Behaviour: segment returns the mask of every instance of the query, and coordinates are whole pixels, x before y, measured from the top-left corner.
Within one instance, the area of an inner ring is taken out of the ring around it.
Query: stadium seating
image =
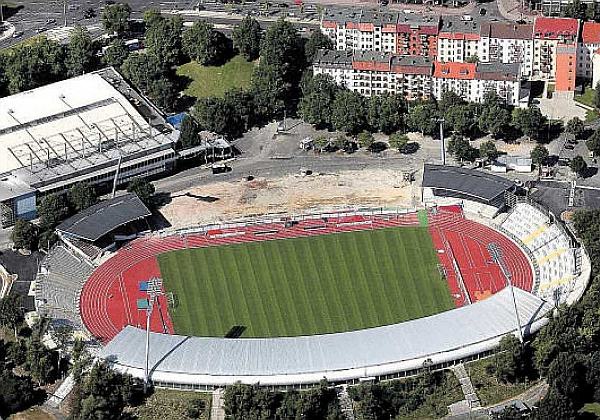
[[[546,213],[527,203],[517,203],[515,207],[504,221],[501,226],[521,241],[526,248],[530,250],[539,267],[539,280],[534,290],[539,296],[545,299],[552,299],[558,290],[562,302],[574,286],[574,282],[577,276],[576,255],[569,238],[560,226],[552,222]]]
[[[56,319],[65,319],[77,325],[82,325],[79,309],[79,298],[82,287],[92,272],[92,267],[73,254],[63,246],[57,246],[49,252],[36,279],[36,298],[38,305],[38,310],[43,314]]]

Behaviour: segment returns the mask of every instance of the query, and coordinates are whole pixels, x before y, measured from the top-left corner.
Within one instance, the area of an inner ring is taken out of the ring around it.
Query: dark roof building
[[[424,167],[422,185],[423,189],[430,189],[434,196],[441,197],[452,197],[465,199],[475,201],[500,208],[504,206],[504,193],[515,189],[515,184],[510,180],[494,175],[480,171],[460,167],[425,164]]]
[[[529,40],[533,39],[533,24],[522,24],[506,22],[482,22],[481,27],[481,36],[485,37],[503,39],[518,39]]]
[[[94,242],[118,228],[124,225],[150,216],[151,212],[135,194],[127,194],[122,196],[111,199],[105,200],[88,208],[64,221],[57,227],[57,231],[67,236],[87,241]]]

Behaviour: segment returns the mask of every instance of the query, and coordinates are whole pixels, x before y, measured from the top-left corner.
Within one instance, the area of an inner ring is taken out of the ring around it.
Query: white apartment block
[[[407,100],[434,98],[440,99],[444,91],[453,91],[468,101],[481,102],[488,91],[494,91],[509,104],[515,106],[522,106],[528,102],[528,92],[521,89],[521,79],[519,73],[519,64],[485,63],[450,63],[434,62],[425,57],[413,57],[367,52],[354,53],[331,50],[320,50],[313,64],[313,74],[327,74],[338,84],[366,96],[380,95],[384,92],[403,95]]]

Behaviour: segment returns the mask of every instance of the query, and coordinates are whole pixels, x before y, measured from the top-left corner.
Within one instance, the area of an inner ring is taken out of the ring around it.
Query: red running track
[[[147,298],[146,293],[139,290],[140,283],[154,277],[160,277],[160,273],[156,256],[170,250],[299,237],[341,232],[404,226],[415,226],[419,224],[416,212],[397,216],[354,216],[302,221],[290,227],[285,227],[283,223],[260,224],[252,226],[210,230],[199,234],[177,235],[161,238],[147,238],[135,240],[120,250],[95,270],[83,287],[80,300],[81,317],[89,331],[102,342],[107,342],[128,324],[145,328],[145,311],[137,310],[137,300]],[[516,281],[516,285],[527,284],[525,277],[529,274],[529,291],[531,287],[531,273],[526,258],[514,244],[500,234],[487,227],[463,219],[460,211],[449,209],[436,216],[430,216],[430,231],[435,245],[438,250],[445,239],[450,243],[470,295],[484,297],[487,292],[493,293],[501,289],[502,280],[497,269],[487,266],[484,252],[486,244],[483,238],[493,238],[507,254],[514,253],[517,263],[508,264],[510,269],[525,263],[522,273],[523,281]],[[150,327],[152,331],[174,333],[173,325],[168,313],[165,295],[158,298],[159,310],[155,310],[151,318]],[[452,294],[460,294],[458,282],[451,263],[446,254],[437,253],[446,270]],[[458,307],[465,303],[460,299],[454,299]],[[467,244],[464,249],[457,246],[457,241]]]
[[[527,291],[531,291],[533,286],[533,276],[531,266],[526,256],[520,248],[504,235],[491,228],[473,221],[465,219],[462,214],[454,209],[450,212],[441,207],[437,213],[429,215],[429,229],[440,260],[444,267],[451,292],[458,307],[466,303],[459,284],[459,274],[463,281],[471,302],[481,300],[497,292],[506,286],[506,280],[499,267],[491,258],[488,249],[488,245],[493,243],[498,245],[502,251],[504,263],[511,275],[513,285]],[[460,273],[456,272],[452,259],[456,261]]]

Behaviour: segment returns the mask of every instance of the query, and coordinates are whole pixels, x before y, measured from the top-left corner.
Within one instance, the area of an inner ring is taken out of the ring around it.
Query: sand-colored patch
[[[258,178],[252,181],[240,180],[228,182],[218,182],[193,188],[174,194],[171,202],[162,208],[161,212],[174,228],[179,228],[194,225],[231,220],[242,217],[270,213],[298,213],[318,208],[322,209],[351,206],[413,207],[418,199],[412,195],[419,189],[403,180],[403,173],[399,171],[379,169],[351,171],[334,174],[315,174],[307,176],[291,175],[275,179]]]

